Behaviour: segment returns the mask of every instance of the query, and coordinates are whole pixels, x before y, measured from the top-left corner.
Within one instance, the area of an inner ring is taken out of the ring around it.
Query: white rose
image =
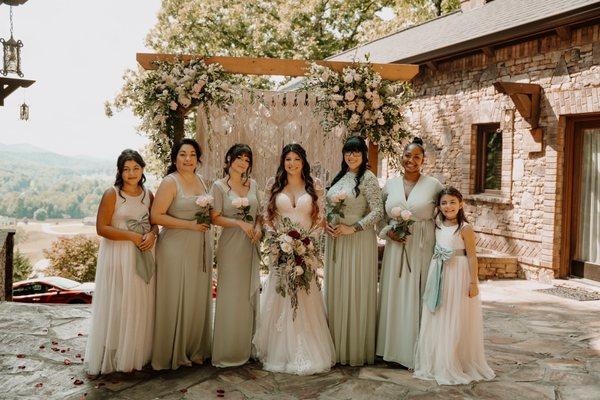
[[[374,98],[372,102],[372,107],[373,109],[377,109],[381,107],[383,104],[383,102],[378,98]]]
[[[335,202],[339,202],[345,200],[347,197],[347,192],[346,194],[345,190],[334,195],[334,197],[333,197]]]
[[[288,253],[286,254],[290,254],[293,252],[293,248],[291,244],[286,242],[285,242],[280,245],[280,246],[283,252]]]
[[[360,113],[361,112],[364,110],[365,104],[362,100],[359,100],[356,108],[356,111]]]
[[[205,82],[203,81],[201,81],[194,84],[192,88],[193,92],[198,93],[201,91],[205,84]]]
[[[300,266],[296,266],[295,270],[295,274],[296,276],[300,276],[304,274],[304,271],[302,267]]]
[[[335,85],[332,89],[332,91],[336,93],[339,92],[339,88],[340,89],[338,85]]]
[[[381,125],[385,125],[385,120],[384,118],[380,118],[378,119],[377,120],[378,124]]]
[[[301,256],[305,254],[306,252],[306,248],[300,241],[300,244],[296,246],[296,250],[295,248],[296,254],[297,254]]]
[[[283,242],[289,243],[291,244],[292,243],[294,239],[290,236],[288,235],[284,235],[282,239]]]
[[[356,104],[354,102],[350,102],[346,104],[346,108],[351,111],[355,111],[356,108]]]
[[[236,199],[232,200],[232,204],[235,208],[239,208],[243,207],[242,200],[242,198],[234,198]]]
[[[349,122],[354,125],[358,123],[360,120],[360,116],[357,114],[353,114],[350,119]]]
[[[344,82],[349,84],[353,82],[353,76],[350,74],[346,74],[344,77]]]
[[[408,210],[404,210],[400,213],[400,217],[404,220],[408,220],[412,217],[412,213]]]
[[[403,210],[399,207],[394,207],[390,210],[390,214],[393,218],[397,219],[396,218],[400,217]]]
[[[347,91],[345,95],[345,99],[348,101],[353,101],[356,96],[356,94],[352,91]]]
[[[201,196],[198,196],[196,199],[195,203],[200,207],[206,207],[212,204],[214,200],[213,196],[209,195],[205,195]]]
[[[332,100],[336,101],[340,101],[344,99],[345,98],[341,95],[337,94],[331,96]]]
[[[241,202],[242,206],[243,207],[248,207],[249,205],[249,199],[245,197],[243,198],[241,198],[242,204]]]
[[[370,91],[366,91],[365,96],[365,98],[370,99],[373,97],[373,93]]]
[[[329,103],[330,108],[334,108],[337,107],[337,102],[333,100],[332,99]]]

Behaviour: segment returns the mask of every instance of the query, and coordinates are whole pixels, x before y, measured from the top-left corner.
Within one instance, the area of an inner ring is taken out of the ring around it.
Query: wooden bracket
[[[569,41],[571,37],[571,28],[568,26],[560,26],[555,29],[557,34],[560,38],[561,40],[565,41]]]
[[[0,77],[0,106],[4,106],[4,100],[12,93],[20,87],[25,88],[31,86],[36,81],[30,80],[11,78]]]
[[[427,67],[432,71],[435,72],[439,71],[437,64],[435,61],[430,61],[426,62]]]
[[[494,60],[495,56],[495,52],[492,46],[486,46],[481,49],[484,54],[491,60]]]
[[[542,145],[543,131],[539,126],[540,108],[541,86],[537,84],[533,84],[497,81],[493,85],[498,92],[508,95],[515,105],[519,113],[531,126],[531,135],[534,143],[530,147],[529,152],[542,151]]]

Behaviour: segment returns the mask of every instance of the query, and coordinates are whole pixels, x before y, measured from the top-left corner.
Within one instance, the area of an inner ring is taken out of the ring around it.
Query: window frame
[[[488,123],[476,124],[476,149],[475,172],[475,194],[479,194],[502,195],[502,164],[501,166],[499,179],[500,181],[500,185],[499,189],[485,189],[486,167],[488,159],[487,144],[487,140],[490,132],[500,130],[502,125],[498,122]],[[500,155],[500,162],[502,163],[503,156],[502,151],[502,146],[501,144]],[[501,133],[502,143],[504,138]]]

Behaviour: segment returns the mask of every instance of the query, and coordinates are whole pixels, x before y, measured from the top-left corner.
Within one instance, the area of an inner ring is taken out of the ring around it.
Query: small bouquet
[[[196,205],[200,207],[200,209],[195,215],[196,222],[199,224],[211,224],[210,211],[212,208],[214,200],[213,196],[208,194],[197,197],[195,201]]]
[[[201,209],[195,213],[196,224],[209,224],[209,226],[211,222],[210,211],[213,206],[214,200],[213,196],[209,194],[205,194],[197,197],[195,203]],[[206,272],[206,238],[204,238],[202,242],[203,244],[203,272]]]
[[[293,311],[293,318],[295,319],[298,303],[298,291],[303,290],[309,293],[311,281],[315,278],[317,269],[322,263],[319,257],[317,247],[315,243],[316,239],[311,232],[304,230],[295,224],[288,218],[284,218],[279,222],[276,230],[269,232],[266,238],[266,245],[269,262],[273,267],[277,275],[277,280],[276,292],[283,297],[290,296],[290,300]]]
[[[335,225],[339,224],[340,219],[345,217],[344,213],[345,203],[345,199],[347,198],[347,194],[345,191],[341,191],[341,192],[334,194],[331,198],[327,197],[326,211],[326,215],[327,221],[330,225]],[[333,260],[335,263],[336,257],[336,244],[337,242],[334,237],[333,244]]]
[[[255,221],[250,213],[251,208],[249,203],[249,199],[246,197],[238,197],[232,201],[232,205],[238,210],[238,216],[245,222],[249,223]]]
[[[412,215],[411,211],[404,209],[400,207],[395,207],[391,209],[390,213],[395,222],[391,229],[394,233],[398,239],[406,239],[411,235],[410,228],[415,221],[411,219]],[[405,259],[410,274],[412,271],[408,259],[405,243],[402,243],[401,265],[400,266],[399,277],[401,277]]]

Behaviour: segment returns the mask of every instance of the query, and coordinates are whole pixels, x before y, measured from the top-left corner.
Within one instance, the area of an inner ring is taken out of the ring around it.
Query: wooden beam
[[[521,116],[529,122],[532,130],[538,127],[540,111],[541,86],[536,84],[532,84],[509,82],[503,82],[499,81],[494,83],[494,86],[498,92],[509,95]]]
[[[378,171],[378,154],[379,150],[377,145],[370,142],[368,144],[368,150],[369,168],[377,177]]]
[[[36,81],[21,79],[0,77],[0,106],[4,106],[4,100],[11,94],[16,90],[21,87],[25,88],[31,86]]]
[[[570,41],[571,35],[571,28],[568,26],[560,26],[555,29],[555,30],[560,39],[564,41]]]
[[[190,55],[156,54],[146,53],[137,53],[136,59],[141,66],[147,70],[156,69],[155,61],[174,61],[179,58],[184,61],[188,61],[192,59],[202,59],[208,64],[213,63],[217,63],[221,64],[225,71],[235,74],[254,75],[276,75],[297,77],[306,75],[312,61],[268,58],[234,57],[214,57],[204,58],[200,56]],[[380,74],[383,79],[397,81],[409,81],[419,73],[418,65],[406,64],[392,64],[372,64],[374,70]],[[340,72],[346,67],[354,64],[350,62],[328,61],[313,61],[316,63]]]

